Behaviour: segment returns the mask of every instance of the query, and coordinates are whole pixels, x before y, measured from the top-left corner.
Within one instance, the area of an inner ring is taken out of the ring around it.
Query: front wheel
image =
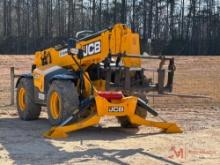
[[[77,91],[77,90],[74,85],[75,84],[70,81],[64,80],[65,81],[58,80],[54,80],[56,81],[53,81],[48,92],[47,99],[48,118],[51,125],[58,125],[60,124],[73,114],[74,111],[78,108],[79,104],[79,97]]]

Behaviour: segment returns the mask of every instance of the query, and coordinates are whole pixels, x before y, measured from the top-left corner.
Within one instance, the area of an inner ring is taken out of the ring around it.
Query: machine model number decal
[[[84,46],[84,56],[87,56],[96,54],[101,52],[101,42],[99,41],[95,41],[97,42],[90,43]]]
[[[64,49],[59,51],[59,56],[62,57],[66,56],[68,52],[68,49]]]
[[[124,112],[124,107],[122,106],[111,106],[108,108],[108,112]]]

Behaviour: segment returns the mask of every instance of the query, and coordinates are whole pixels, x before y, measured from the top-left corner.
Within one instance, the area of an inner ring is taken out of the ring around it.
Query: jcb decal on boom
[[[97,42],[93,42],[88,44],[84,46],[84,56],[87,56],[96,54],[101,52],[101,42],[99,41],[95,41]]]

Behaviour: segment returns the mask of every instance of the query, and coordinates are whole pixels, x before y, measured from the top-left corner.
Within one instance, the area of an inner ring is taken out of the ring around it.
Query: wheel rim
[[[19,92],[18,93],[18,102],[19,106],[22,111],[25,111],[26,105],[25,101],[26,91],[24,88],[20,88]]]
[[[60,115],[61,104],[60,103],[60,98],[57,92],[53,91],[55,92],[52,92],[50,102],[50,107],[51,115],[54,119],[58,119]]]

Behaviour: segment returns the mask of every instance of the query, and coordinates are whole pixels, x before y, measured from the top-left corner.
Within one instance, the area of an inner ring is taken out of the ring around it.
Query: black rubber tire
[[[79,103],[79,97],[77,91],[73,82],[66,80],[56,80],[54,81],[53,81],[49,89],[47,96],[47,105],[48,119],[51,125],[58,125],[60,124],[73,114],[74,110],[76,110],[77,107],[78,109]],[[59,116],[57,119],[52,117],[51,112],[50,101],[52,92],[54,92],[55,90],[58,94],[60,99],[61,108],[60,111]]]
[[[41,111],[41,107],[40,105],[35,103],[34,100],[34,90],[33,79],[29,78],[22,78],[19,82],[17,89],[17,93],[16,98],[17,109],[20,119],[28,121],[29,120],[34,120],[38,119]],[[21,88],[24,88],[26,92],[25,97],[25,103],[26,105],[24,110],[21,110],[21,107],[19,106],[18,99],[19,96],[18,95]]]
[[[117,117],[118,121],[121,125],[121,127],[126,128],[136,128],[140,126],[138,125],[132,124],[127,116],[122,116],[124,117]],[[135,113],[141,117],[145,119],[147,116],[147,112],[143,105],[142,105],[137,102],[137,107]],[[123,92],[125,96],[135,96],[139,98],[140,98],[146,102],[148,102],[148,100],[144,94],[140,93],[133,93],[129,91],[125,91]]]

